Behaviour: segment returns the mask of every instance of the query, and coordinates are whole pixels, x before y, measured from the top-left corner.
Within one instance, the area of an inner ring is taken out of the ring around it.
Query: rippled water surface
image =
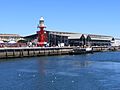
[[[6,59],[0,61],[0,90],[120,90],[120,52],[104,52],[100,53],[89,54],[77,55],[70,55],[41,57],[21,58],[5,60]]]

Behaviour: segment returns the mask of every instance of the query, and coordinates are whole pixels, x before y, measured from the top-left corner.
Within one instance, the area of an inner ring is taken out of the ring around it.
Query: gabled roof
[[[120,40],[120,38],[113,38],[116,40]]]
[[[68,34],[64,34],[54,33],[49,33],[53,35],[63,36],[67,36],[68,38]]]
[[[69,34],[68,40],[69,39],[80,39],[83,34],[79,33],[77,34]]]
[[[95,35],[89,34],[88,37],[90,37],[91,40],[106,40],[110,41],[114,38],[112,36],[108,36],[100,35]]]
[[[76,33],[64,32],[52,31],[48,31],[50,34],[62,36],[68,36],[68,38],[73,39],[78,39],[79,37],[79,40],[82,35],[81,33]]]
[[[46,30],[46,31],[51,33],[52,35],[53,33],[60,34],[68,34],[66,35],[71,34],[76,34],[78,33],[66,32],[54,31],[50,30]]]
[[[83,34],[85,38],[86,39],[88,35],[87,34]]]
[[[36,37],[37,35],[38,34],[33,34],[31,35],[26,36],[22,37],[25,38]]]

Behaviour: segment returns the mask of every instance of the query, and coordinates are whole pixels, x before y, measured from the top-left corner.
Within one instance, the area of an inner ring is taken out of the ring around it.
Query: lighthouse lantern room
[[[37,31],[38,37],[38,44],[37,45],[41,47],[45,46],[47,43],[47,34],[45,30],[43,29],[46,28],[44,24],[44,18],[42,16],[39,21],[39,23],[38,28],[41,30]]]

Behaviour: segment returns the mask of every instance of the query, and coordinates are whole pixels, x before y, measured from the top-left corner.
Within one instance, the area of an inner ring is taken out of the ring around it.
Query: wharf
[[[59,55],[66,55],[73,54],[71,55],[78,54],[82,54],[91,53],[105,51],[111,51],[107,48],[109,47],[92,47],[91,49],[89,48],[84,48],[68,47],[16,47],[12,48],[14,47],[10,48],[11,47],[7,48],[9,47],[5,48],[0,48],[0,59],[5,58],[5,59],[9,58],[13,58],[28,57],[40,56],[44,56]]]
[[[68,47],[17,47],[13,48],[0,48],[0,58],[12,58],[27,57],[39,56],[43,56],[58,55],[69,54],[69,52],[74,48]]]

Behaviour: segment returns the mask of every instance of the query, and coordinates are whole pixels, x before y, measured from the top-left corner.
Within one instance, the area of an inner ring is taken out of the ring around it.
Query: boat
[[[86,50],[87,51],[92,51],[92,48],[91,47],[87,47]]]
[[[89,53],[93,53],[93,51],[91,47],[86,47],[88,48],[73,48],[73,50],[69,53],[72,54],[84,54]]]

